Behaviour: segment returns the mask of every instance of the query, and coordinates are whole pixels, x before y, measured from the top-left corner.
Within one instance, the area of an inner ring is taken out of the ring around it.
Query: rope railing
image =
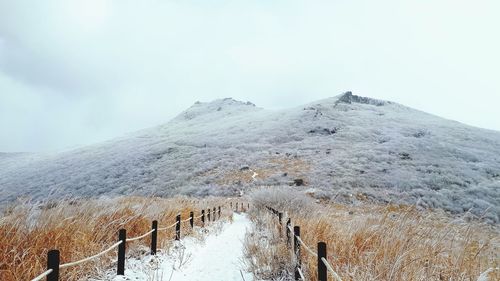
[[[333,276],[335,280],[339,281],[343,281],[342,280],[334,270],[331,266],[326,259],[327,258],[322,257],[321,260],[328,270],[332,275]]]
[[[176,231],[175,239],[180,240],[181,226],[182,223],[190,221],[191,228],[194,228],[194,219],[202,219],[203,227],[205,224],[205,216],[208,222],[217,220],[216,212],[216,208],[208,209],[206,214],[204,209],[201,211],[201,215],[195,217],[193,212],[190,212],[190,217],[181,221],[181,214],[177,214],[175,223],[166,227],[158,228],[158,223],[156,220],[152,222],[152,229],[149,231],[139,236],[126,239],[126,229],[120,229],[117,242],[101,252],[74,262],[60,264],[60,254],[58,250],[50,250],[47,255],[47,270],[30,281],[39,281],[46,277],[48,281],[59,281],[59,269],[67,268],[79,265],[98,258],[104,255],[114,249],[118,247],[117,275],[124,275],[126,242],[131,242],[142,239],[151,234],[151,254],[156,255],[157,239],[157,235],[158,231],[163,231],[175,227]],[[218,210],[218,218],[221,219],[221,208],[219,205]],[[239,206],[237,202],[235,206]]]
[[[99,257],[107,253],[117,247],[121,244],[123,243],[123,241],[119,241],[111,246],[105,250],[99,253],[89,257],[82,259],[78,261],[68,263],[60,265],[59,268],[65,268],[75,266],[81,264]]]
[[[314,252],[310,247],[306,245],[300,237],[301,236],[298,236],[294,234],[294,236],[303,247],[312,255],[316,257],[318,256],[317,253]],[[291,226],[287,226],[287,227],[293,234],[293,228],[292,230]]]
[[[47,276],[54,271],[52,270],[54,269],[50,269],[41,274],[37,277],[31,280],[32,281],[39,281],[46,277]]]
[[[296,236],[294,235],[300,244],[312,255],[316,257],[318,257],[317,253],[316,253],[309,248],[302,240],[299,236]]]
[[[317,268],[318,272],[318,281],[327,281],[327,271],[330,272],[333,277],[336,281],[343,281],[340,277],[335,271],[326,258],[326,243],[322,242],[318,243],[317,253],[310,248],[300,237],[300,227],[296,226],[292,229],[291,223],[291,219],[289,218],[286,225],[285,229],[287,234],[287,242],[290,246],[292,236],[294,238],[295,268],[295,281],[300,279],[305,280],[303,272],[302,273],[300,254],[300,245],[312,256],[317,258],[318,260]],[[278,216],[280,226],[282,223],[283,213],[276,210],[270,207],[266,207],[269,211]],[[280,230],[280,235],[282,233]]]
[[[300,278],[304,281],[306,280],[303,273],[301,268],[298,268],[298,272],[300,276]]]
[[[174,227],[179,223],[177,222],[175,222],[175,223],[169,226],[161,228],[158,228],[158,231],[162,231],[167,230]]]
[[[134,241],[139,240],[146,237],[148,235],[155,231],[157,229],[153,229],[148,232],[140,236],[133,238],[128,238],[127,237],[126,242],[130,242]]]

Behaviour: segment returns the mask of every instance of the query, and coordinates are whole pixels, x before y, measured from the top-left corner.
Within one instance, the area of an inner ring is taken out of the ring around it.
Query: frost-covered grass
[[[280,239],[279,231],[284,229],[278,227],[278,218],[271,216],[264,206],[271,206],[286,213],[284,221],[290,216],[293,225],[301,226],[301,239],[315,251],[317,242],[322,241],[327,243],[328,260],[342,280],[483,280],[500,280],[500,231],[498,227],[477,222],[470,222],[448,216],[442,212],[420,211],[411,206],[389,204],[385,205],[361,204],[357,206],[348,205],[316,203],[302,193],[271,189],[255,191],[252,196],[253,200],[252,217],[257,226],[248,236],[246,245],[249,262],[258,276],[274,280],[289,280],[280,278],[293,275],[293,264],[290,257],[291,253],[285,243],[285,235]],[[315,280],[317,259],[302,248],[302,259],[307,280]]]
[[[255,186],[287,185],[295,179],[303,179],[309,190],[319,198],[333,199],[337,202],[354,203],[361,201],[414,204],[424,208],[441,208],[453,213],[471,212],[493,222],[500,222],[500,132],[476,128],[441,118],[397,104],[345,94],[341,96],[315,102],[302,107],[276,111],[263,109],[230,99],[219,100],[209,103],[197,103],[173,120],[161,126],[145,130],[103,143],[51,155],[13,154],[0,154],[0,204],[14,200],[20,196],[39,198],[70,196],[130,195],[167,196],[182,194],[199,196],[214,195],[233,196]],[[252,180],[252,171],[256,171],[259,175]]]
[[[293,276],[294,269],[291,260],[291,252],[284,242],[283,237],[279,235],[276,222],[269,213],[252,211],[252,216],[253,228],[248,231],[245,238],[244,250],[245,254],[245,262],[249,270],[256,276],[256,280],[271,280],[286,281],[296,280]]]
[[[188,218],[190,211],[194,211],[196,215],[200,215],[200,210],[223,205],[227,202],[226,198],[207,198],[202,201],[184,198],[163,199],[159,198],[129,197],[118,197],[120,198],[93,200],[71,200],[33,205],[25,202],[19,202],[6,209],[0,218],[0,281],[30,280],[46,270],[46,257],[48,250],[55,249],[60,250],[62,263],[72,262],[95,254],[107,248],[117,242],[117,233],[120,228],[126,228],[128,237],[135,237],[151,230],[151,220],[158,220],[159,227],[165,227],[175,222],[175,216],[180,212],[183,219]],[[97,275],[110,267],[116,259],[116,251],[112,251],[96,260],[82,265],[63,269],[61,273],[62,280],[80,280]],[[175,235],[173,229],[158,233],[158,248],[163,249],[169,248]],[[139,249],[150,244],[150,237],[141,240],[127,243],[127,251],[129,256],[135,253],[146,254]],[[183,236],[189,233],[190,228],[185,225],[180,232]],[[228,215],[231,211],[226,207],[224,215]],[[200,219],[194,221],[200,227]]]

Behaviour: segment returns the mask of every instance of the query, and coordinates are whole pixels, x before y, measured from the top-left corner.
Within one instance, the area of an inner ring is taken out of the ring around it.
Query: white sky
[[[0,152],[57,150],[97,142],[139,129],[164,123],[198,100],[205,101],[227,97],[252,102],[263,108],[285,108],[336,95],[348,90],[360,95],[390,100],[444,117],[480,127],[500,130],[500,0],[332,0],[328,1],[260,0],[150,0],[146,1],[66,0],[24,1],[0,0]]]

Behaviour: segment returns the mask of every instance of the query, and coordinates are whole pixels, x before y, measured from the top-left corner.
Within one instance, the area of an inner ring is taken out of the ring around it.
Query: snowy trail
[[[243,264],[243,241],[248,228],[250,228],[251,223],[246,215],[233,213],[233,222],[227,222],[222,225],[220,229],[211,233],[202,241],[189,237],[182,239],[180,244],[169,250],[168,253],[160,254],[155,257],[147,256],[142,259],[127,259],[126,265],[125,276],[118,277],[114,276],[106,280],[121,281],[128,280],[179,281],[243,281],[242,273],[245,281],[254,281],[252,274],[245,272]]]
[[[255,182],[257,176],[260,175],[258,173],[250,169],[250,170],[248,171],[253,172],[252,178]]]
[[[239,269],[242,269],[243,249],[243,242],[246,231],[250,224],[250,222],[246,216],[235,213],[233,217],[233,223],[227,224],[219,235],[211,235],[206,239],[204,247],[200,248],[194,255],[192,260],[185,268],[181,268],[181,271],[174,273],[172,280],[179,281],[213,280],[230,281],[243,280]],[[245,280],[253,280],[251,274],[246,273],[242,270]]]

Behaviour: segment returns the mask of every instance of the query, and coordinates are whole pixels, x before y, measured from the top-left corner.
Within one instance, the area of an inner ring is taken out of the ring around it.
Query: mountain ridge
[[[302,182],[305,186],[294,187],[310,193],[317,198],[353,203],[361,201],[392,202],[444,209],[454,213],[467,212],[470,208],[476,215],[489,208],[488,220],[499,221],[500,209],[497,203],[500,197],[500,132],[476,128],[429,114],[395,103],[358,96],[348,92],[341,95],[290,109],[276,110],[262,109],[249,102],[240,102],[233,99],[222,99],[209,103],[196,103],[167,123],[102,143],[48,156],[24,157],[22,162],[13,164],[0,159],[0,202],[7,203],[20,196],[28,196],[38,199],[62,196],[110,196],[128,194],[166,196],[185,194],[198,196],[215,195],[238,195],[258,186],[278,186]],[[250,169],[259,175],[254,179]]]

